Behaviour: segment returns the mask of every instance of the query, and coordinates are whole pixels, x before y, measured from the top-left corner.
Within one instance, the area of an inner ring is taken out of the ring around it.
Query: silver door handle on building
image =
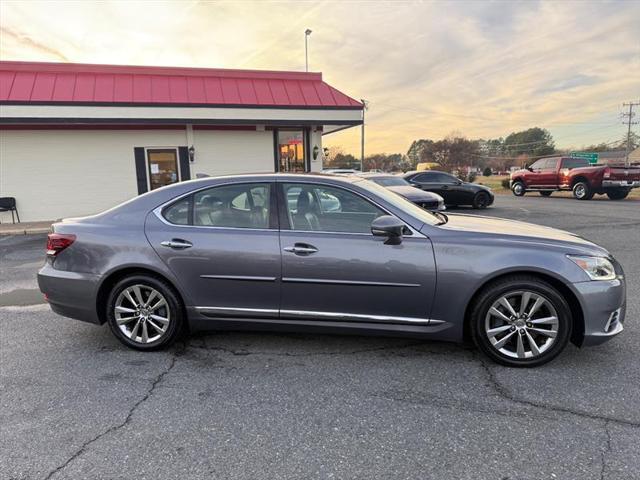
[[[173,239],[169,241],[162,241],[160,245],[174,249],[184,249],[189,248],[193,246],[190,242],[184,240],[178,239]]]

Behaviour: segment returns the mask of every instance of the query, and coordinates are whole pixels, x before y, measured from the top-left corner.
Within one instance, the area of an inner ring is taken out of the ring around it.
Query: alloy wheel
[[[519,290],[504,294],[494,302],[487,312],[485,319],[485,333],[494,349],[508,357],[518,359],[530,359],[538,357],[550,349],[555,342],[558,334],[559,322],[557,311],[551,302],[540,294],[527,290]]]
[[[577,184],[575,188],[575,196],[580,199],[586,196],[586,189],[584,185],[582,184]]]
[[[520,196],[524,194],[524,186],[522,185],[523,184],[519,182],[513,185],[513,191],[516,196]]]
[[[151,343],[160,339],[167,331],[171,320],[169,308],[166,298],[157,290],[147,285],[137,284],[125,288],[118,296],[115,303],[114,314],[117,325],[121,332],[132,341],[143,344]]]

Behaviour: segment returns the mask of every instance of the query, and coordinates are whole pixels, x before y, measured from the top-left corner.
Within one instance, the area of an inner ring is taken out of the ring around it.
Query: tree
[[[515,157],[524,154],[531,156],[541,156],[553,154],[555,151],[555,146],[553,138],[548,130],[537,127],[534,127],[523,131],[512,133],[504,139],[504,149],[508,156]]]
[[[488,177],[492,175],[492,169],[489,167],[485,167],[485,169],[483,171],[483,176]]]
[[[360,160],[355,158],[353,155],[344,153],[342,147],[334,146],[325,150],[325,160],[323,163],[323,168],[342,168],[360,170]]]

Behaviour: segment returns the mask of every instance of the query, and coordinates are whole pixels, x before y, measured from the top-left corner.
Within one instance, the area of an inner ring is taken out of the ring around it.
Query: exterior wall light
[[[319,152],[319,148],[316,144],[313,148],[313,159],[316,160],[318,156]]]
[[[194,162],[195,154],[195,149],[193,145],[189,147],[188,152],[190,162]]]

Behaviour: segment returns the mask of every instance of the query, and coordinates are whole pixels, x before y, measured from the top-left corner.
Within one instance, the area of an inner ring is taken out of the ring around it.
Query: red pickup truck
[[[589,200],[596,194],[606,194],[611,200],[620,200],[626,198],[632,188],[640,187],[640,167],[626,167],[590,164],[587,159],[572,157],[541,158],[527,168],[512,172],[510,180],[510,184],[513,195],[522,196],[528,191],[537,191],[543,196],[550,196],[553,191],[572,191],[575,198],[581,200]]]

